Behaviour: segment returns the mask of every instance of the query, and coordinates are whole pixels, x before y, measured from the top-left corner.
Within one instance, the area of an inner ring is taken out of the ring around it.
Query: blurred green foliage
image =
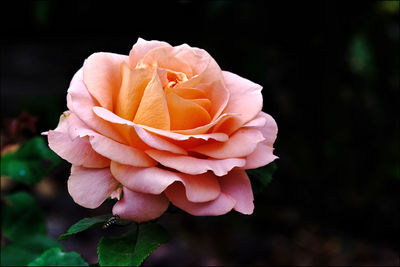
[[[31,236],[41,235],[45,235],[46,233],[45,217],[43,213],[40,209],[31,195],[25,192],[18,192],[4,197],[4,204],[2,208],[2,234],[13,241]]]
[[[349,62],[351,70],[357,74],[367,77],[375,74],[374,59],[372,50],[370,46],[370,42],[366,38],[364,35],[355,35],[352,40],[349,47]]]
[[[47,249],[54,247],[62,247],[58,242],[47,236],[45,217],[43,213],[32,196],[25,192],[16,192],[16,193],[5,196],[2,202],[2,234],[11,241],[10,243],[1,248],[1,266],[12,266],[25,265],[39,256]]]
[[[52,151],[41,137],[36,137],[24,143],[16,152],[9,152],[1,156],[1,175],[6,176],[12,179],[27,185],[33,185],[40,181],[44,176],[48,175],[55,166],[60,162],[60,158]]]
[[[64,252],[59,248],[52,248],[47,250],[40,256],[33,261],[28,264],[27,266],[89,266],[87,262],[85,262],[79,254],[75,252]]]

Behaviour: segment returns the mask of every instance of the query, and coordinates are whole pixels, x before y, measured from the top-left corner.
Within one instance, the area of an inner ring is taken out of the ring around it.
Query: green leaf
[[[6,246],[1,248],[1,266],[24,266],[41,255],[47,249],[61,246],[58,242],[47,236],[43,235],[36,235],[32,236],[28,236],[24,238],[18,240]]]
[[[102,237],[98,246],[98,257],[100,266],[138,266],[157,248],[162,244],[168,242],[169,236],[164,228],[157,224],[147,223],[149,224],[141,224],[134,227],[125,234],[118,237]]]
[[[18,192],[13,194],[5,196],[2,206],[2,234],[11,240],[24,239],[29,236],[34,235],[46,235],[46,230],[45,217],[32,196],[25,192]]]
[[[74,235],[78,233],[86,230],[94,226],[101,225],[99,224],[103,224],[113,215],[111,214],[106,214],[108,215],[104,215],[95,217],[86,218],[82,219],[70,227],[67,232],[59,236],[58,240],[64,240],[69,238],[69,236]]]
[[[268,185],[271,181],[273,177],[272,177],[277,168],[277,166],[275,162],[273,162],[263,167],[255,169],[247,170],[246,171],[251,180],[252,189],[254,194],[258,194],[262,192]]]
[[[6,176],[12,179],[27,185],[33,185],[41,180],[46,175],[60,162],[60,158],[52,151],[48,147],[42,137],[35,137],[22,145],[19,150],[13,153],[6,153],[1,158],[1,176]]]
[[[78,253],[74,252],[64,252],[59,248],[52,248],[47,250],[40,256],[33,261],[28,264],[27,266],[89,266]]]

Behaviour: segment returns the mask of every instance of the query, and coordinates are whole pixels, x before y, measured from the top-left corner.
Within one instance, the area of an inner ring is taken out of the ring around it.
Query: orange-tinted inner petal
[[[210,100],[208,99],[203,98],[201,99],[193,99],[189,100],[201,106],[206,110],[208,111],[206,112],[209,112],[211,108],[211,104],[212,105]]]
[[[171,130],[191,129],[206,124],[210,122],[211,118],[208,112],[200,105],[190,100],[185,99],[170,91],[166,96],[168,108],[170,116],[171,124]]]
[[[132,121],[135,115],[141,101],[145,88],[152,78],[152,71],[148,68],[141,68],[131,69],[127,63],[123,62],[120,67],[122,81],[117,100],[115,104],[115,113],[119,116],[125,119]]]
[[[163,88],[160,80],[158,74],[157,76],[157,71],[154,71],[153,76],[151,80],[146,87],[141,101],[133,121],[136,123],[159,129],[166,130],[170,130],[170,118]]]
[[[207,96],[205,92],[203,90],[194,88],[190,88],[166,87],[165,91],[167,95],[169,93],[174,93],[179,96],[186,99],[206,98],[207,98]]]

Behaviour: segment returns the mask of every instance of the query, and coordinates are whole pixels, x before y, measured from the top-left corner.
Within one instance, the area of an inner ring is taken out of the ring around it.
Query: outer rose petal
[[[263,142],[259,143],[255,151],[246,158],[246,164],[243,169],[252,169],[260,167],[268,164],[278,158],[273,153],[273,145],[276,139],[278,129],[275,120],[269,115],[261,111],[258,116],[254,119],[259,121],[259,118],[263,118],[265,122],[261,127],[259,123],[254,127],[262,133],[265,139]],[[250,126],[256,124],[254,121],[247,123],[247,127],[254,128]]]
[[[246,159],[246,163],[243,169],[253,169],[261,167],[270,163],[279,157],[273,155],[273,148],[264,142],[260,142],[254,152],[247,157]]]
[[[156,165],[156,162],[153,160],[141,150],[137,149],[133,147],[122,144],[111,139],[101,135],[94,131],[88,128],[75,114],[71,113],[68,120],[69,132],[70,136],[75,137],[89,137],[90,144],[94,151],[108,159],[114,160],[124,164],[141,167],[148,167]]]
[[[214,172],[218,176],[222,176],[227,174],[231,170],[235,167],[244,167],[246,160],[239,158],[217,159],[200,159],[193,157],[189,156],[177,155],[169,152],[163,151],[151,150],[147,150],[146,153],[151,157],[157,161],[164,166],[180,171],[180,172],[195,175],[204,173],[210,170]]]
[[[261,91],[262,87],[259,85],[237,75],[226,71],[222,71],[226,87],[227,87],[230,92],[230,98],[228,103],[223,113],[236,113],[240,114],[240,120],[242,125],[252,119],[261,111],[263,102]],[[240,125],[236,126],[240,128]],[[232,129],[233,132],[235,129]]]
[[[83,75],[84,81],[91,95],[99,102],[101,106],[109,110],[113,110],[113,102],[116,98],[121,84],[120,66],[122,62],[128,62],[128,56],[111,53],[95,53],[87,58],[83,66]]]
[[[233,170],[226,175],[220,178],[220,182],[222,191],[232,197],[236,202],[234,208],[235,210],[244,214],[252,214],[254,209],[254,202],[253,204],[254,199],[252,190],[249,178],[244,170]]]
[[[176,183],[169,186],[165,192],[168,198],[174,205],[183,210],[193,215],[198,216],[216,216],[225,214],[231,210],[235,205],[235,200],[228,195],[224,193],[220,194],[217,199],[208,202],[198,203],[190,202],[186,197],[184,187],[180,184]]]
[[[72,166],[71,170],[71,174],[68,181],[68,189],[69,193],[72,197],[75,202],[80,205],[87,208],[96,208],[101,205],[108,196],[114,191],[118,184],[118,183],[113,177],[111,173],[109,168],[99,169],[92,169]]]
[[[165,42],[151,40],[153,41],[148,41],[141,38],[138,38],[137,42],[134,44],[130,52],[129,57],[129,64],[132,68],[136,68],[136,66],[140,59],[144,57],[145,54],[151,50],[156,48],[159,47],[172,47],[171,45]]]
[[[94,135],[90,137],[90,143],[95,151],[104,156],[114,161],[124,164],[140,167],[146,167],[155,166],[157,163],[149,157],[142,151],[133,147],[128,146],[114,141],[110,139],[100,135]]]
[[[155,167],[149,168],[141,168],[133,167],[112,162],[110,167],[113,175],[121,184],[133,191],[151,194],[160,194],[169,186],[175,182],[180,182],[185,186],[187,198],[192,202],[203,202],[216,199],[220,193],[220,187],[216,176],[210,173],[206,173],[201,175],[191,175],[173,172]]]
[[[49,147],[61,157],[74,165],[87,167],[92,168],[102,168],[106,167],[110,165],[110,160],[102,156],[94,151],[91,146],[87,137],[80,138],[79,136],[72,139],[68,132],[68,122],[71,116],[69,113],[65,113],[60,117],[60,121],[58,127],[53,131],[48,131],[48,137]]]
[[[119,215],[123,219],[130,220],[141,223],[140,222],[152,220],[157,218],[163,214],[167,210],[169,203],[168,199],[163,194],[157,195],[146,194],[135,192],[123,187],[123,195],[122,199],[117,202],[113,208],[113,214]]]
[[[112,139],[119,142],[124,142],[124,139],[118,131],[113,127],[111,123],[103,120],[94,114],[92,108],[96,105],[95,101],[89,93],[83,81],[83,72],[81,68],[75,75],[71,82],[70,86],[68,90],[69,98],[69,108],[73,107],[72,108],[73,113],[77,115],[89,128],[95,130],[103,135]]]
[[[265,139],[265,143],[272,147],[276,139],[278,131],[278,129],[277,125],[275,121],[269,114],[262,112],[260,112],[260,116],[262,116],[266,121],[264,125],[262,127],[258,128],[262,133],[266,140]]]
[[[248,155],[253,152],[256,148],[258,143],[264,140],[264,138],[261,133],[258,129],[244,128],[238,130],[231,136],[227,142],[214,142],[196,147],[189,150],[200,153],[207,156],[219,159],[240,157],[244,157]]]

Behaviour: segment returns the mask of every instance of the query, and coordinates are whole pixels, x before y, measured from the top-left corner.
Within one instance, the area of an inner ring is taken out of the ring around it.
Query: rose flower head
[[[271,116],[261,111],[263,102],[260,85],[227,71],[222,71],[214,59],[204,50],[184,45],[174,47],[165,42],[144,40],[140,38],[130,51],[129,56],[110,53],[95,53],[88,57],[72,79],[67,96],[67,111],[62,114],[57,128],[46,132],[50,148],[72,165],[68,186],[69,193],[77,204],[87,208],[96,208],[109,197],[118,199],[113,208],[113,213],[123,219],[141,222],[157,218],[165,212],[170,203],[195,216],[213,216],[225,214],[233,209],[244,214],[251,214],[254,208],[251,184],[245,170],[258,168],[271,162],[278,157],[273,155],[273,146],[277,133],[277,125]]]

